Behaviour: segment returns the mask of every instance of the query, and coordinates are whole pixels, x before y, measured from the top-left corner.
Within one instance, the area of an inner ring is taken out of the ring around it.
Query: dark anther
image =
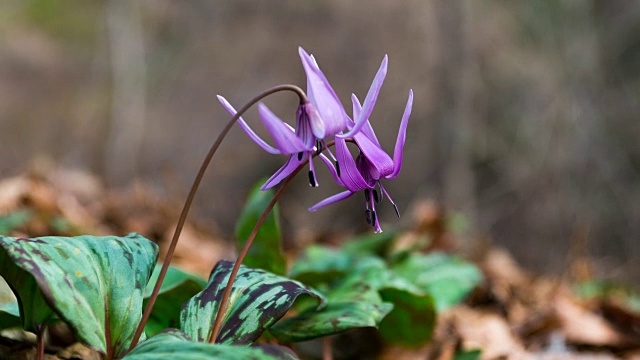
[[[310,170],[308,174],[309,176],[309,183],[311,187],[316,187],[317,185],[315,181],[315,179],[313,171]]]
[[[373,194],[375,202],[378,203],[380,202],[380,200],[377,190],[373,189]]]
[[[371,214],[372,225],[375,226],[375,224],[377,221],[376,215],[377,216],[375,211],[372,211]]]
[[[398,208],[396,204],[392,204],[396,213],[397,217],[400,218],[400,216]]]
[[[366,220],[368,224],[372,224],[371,212],[368,208],[365,212],[366,218]]]
[[[322,141],[317,141],[316,144],[317,150],[317,154],[320,154],[323,150],[323,145]]]
[[[369,189],[365,189],[365,191],[364,191],[366,203],[369,204],[370,198],[370,191]]]
[[[298,161],[301,161],[303,156],[303,152],[299,152],[298,155]]]
[[[340,167],[338,162],[336,159],[335,164],[338,177],[342,176],[339,174],[341,174],[340,171]]]

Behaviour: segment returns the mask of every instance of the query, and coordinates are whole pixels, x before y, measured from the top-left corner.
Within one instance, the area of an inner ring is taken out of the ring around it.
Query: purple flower
[[[402,154],[406,136],[406,131],[413,103],[413,92],[410,90],[408,99],[401,122],[394,150],[393,159],[382,149],[368,119],[362,124],[360,132],[356,133],[353,138],[360,152],[354,160],[347,146],[345,139],[339,137],[335,138],[336,154],[339,166],[334,169],[330,162],[326,163],[331,170],[335,180],[338,184],[347,188],[347,190],[327,198],[311,207],[308,211],[315,211],[323,207],[350,197],[355,193],[364,190],[366,206],[365,214],[368,222],[374,226],[376,232],[382,232],[377,216],[376,205],[386,196],[394,207],[399,218],[399,210],[381,183],[382,178],[389,179],[397,177],[402,166]],[[359,118],[362,114],[363,108],[357,98],[352,95],[354,118]]]
[[[308,159],[310,168],[309,173],[309,181],[311,186],[317,186],[313,160],[314,151],[319,153],[326,148],[324,139],[335,135],[344,138],[352,136],[361,129],[372,110],[387,70],[387,57],[385,57],[368,94],[361,112],[362,116],[356,118],[355,122],[349,118],[333,89],[313,57],[307,53],[300,46],[299,53],[307,78],[307,94],[309,102],[299,106],[296,116],[296,126],[295,130],[276,116],[263,104],[259,104],[259,113],[262,121],[275,143],[275,147],[268,144],[263,140],[251,129],[242,117],[238,121],[240,125],[253,141],[269,153],[290,155],[289,159],[260,189],[265,190],[275,186],[292,173],[303,161]],[[222,97],[218,96],[219,101],[231,114],[235,115],[236,111],[230,103]],[[324,161],[328,161],[324,154],[319,154]],[[328,151],[329,155],[336,161],[332,153]],[[348,132],[344,134],[340,133],[348,128]]]

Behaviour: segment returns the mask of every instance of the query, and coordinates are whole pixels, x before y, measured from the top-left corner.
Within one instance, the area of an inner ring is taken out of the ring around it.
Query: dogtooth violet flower
[[[400,125],[392,158],[383,150],[368,119],[362,127],[360,132],[354,134],[353,139],[360,152],[354,160],[347,146],[345,139],[335,137],[335,150],[340,166],[334,169],[330,162],[326,164],[331,168],[334,179],[338,184],[347,188],[347,190],[325,199],[310,208],[309,211],[315,211],[323,207],[345,199],[364,189],[366,207],[365,211],[367,222],[373,225],[376,233],[382,231],[377,217],[376,206],[386,196],[393,206],[397,216],[400,216],[397,206],[381,183],[382,178],[389,179],[397,177],[402,167],[402,156],[408,122],[412,108],[413,98],[413,93],[411,89]],[[354,118],[358,118],[362,112],[362,108],[357,98],[352,95]],[[380,193],[376,190],[376,186],[380,189]]]
[[[265,190],[275,186],[292,173],[306,158],[309,162],[309,182],[311,186],[317,186],[314,165],[312,160],[314,152],[319,153],[324,162],[328,161],[325,155],[320,153],[326,148],[324,139],[332,136],[349,137],[358,132],[371,112],[387,70],[387,57],[385,57],[363,105],[362,117],[352,121],[347,115],[335,92],[319,67],[314,57],[299,47],[299,53],[307,78],[307,95],[309,102],[299,105],[296,115],[296,128],[294,129],[275,115],[262,103],[258,104],[259,115],[264,125],[275,143],[275,147],[268,144],[253,131],[242,117],[237,121],[250,138],[266,151],[273,154],[281,154],[290,155],[288,160],[260,189]],[[224,97],[218,96],[219,101],[232,115],[236,115],[236,110]],[[329,154],[337,164],[337,160],[327,148]],[[341,134],[348,127],[347,133]]]

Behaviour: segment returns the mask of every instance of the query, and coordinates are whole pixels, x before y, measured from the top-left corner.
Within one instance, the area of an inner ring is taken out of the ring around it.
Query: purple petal
[[[325,199],[314,205],[308,209],[310,212],[314,212],[321,208],[348,198],[354,194],[354,193],[349,191],[346,191],[339,193]]]
[[[340,177],[345,187],[351,191],[354,192],[370,187],[358,170],[355,162],[346,144],[345,140],[336,137],[335,142],[336,155],[341,172]]]
[[[393,161],[394,165],[393,172],[385,177],[389,178],[394,178],[398,175],[400,171],[402,166],[403,148],[405,143],[407,126],[409,118],[411,113],[413,100],[413,92],[414,91],[410,90],[408,99],[403,116],[401,122],[395,146],[394,150],[394,154]]]
[[[388,57],[385,55],[378,71],[371,85],[361,110],[357,115],[354,113],[355,126],[345,134],[340,134],[336,136],[347,138],[351,137],[356,133],[360,131],[361,128],[371,115],[374,106],[387,73]]]
[[[362,133],[358,133],[353,136],[363,154],[375,169],[370,174],[374,180],[378,180],[383,177],[386,177],[393,172],[394,168],[393,160],[390,157],[379,145],[372,142],[367,136]]]
[[[324,139],[324,135],[326,132],[325,124],[322,118],[316,108],[310,102],[304,105],[304,109],[306,113],[311,130],[312,134],[318,139]],[[317,135],[323,135],[322,137]]]
[[[370,120],[366,120],[363,124],[360,132],[367,136],[372,142],[380,147],[381,146],[369,121]],[[360,114],[361,108],[360,103],[358,99],[355,94],[352,94],[353,112],[354,110],[354,118],[357,118],[356,112]]]
[[[317,138],[321,139],[332,136],[340,132],[346,128],[346,114],[335,92],[313,58],[311,58],[300,46],[299,52],[307,78],[307,94],[311,103],[316,107],[325,125],[325,132],[314,134]]]
[[[344,186],[344,185],[338,174],[336,169],[334,165],[329,158],[325,155],[321,153],[319,156],[320,156],[321,160],[325,163],[329,170],[335,182],[340,186]]]
[[[290,156],[287,162],[262,185],[261,190],[267,190],[273,187],[278,184],[284,179],[289,176],[292,172],[296,170],[304,160],[298,160],[298,154]]]
[[[259,114],[263,122],[263,123],[273,139],[277,148],[284,154],[294,154],[300,152],[311,150],[310,148],[306,146],[290,127],[269,110],[264,104],[260,103],[258,105]]]
[[[269,153],[274,154],[281,154],[281,151],[272,146],[267,143],[256,134],[249,126],[241,116],[238,120],[239,124],[245,132],[256,144]],[[236,109],[223,97],[219,95],[217,97],[220,102],[227,111],[234,116],[237,114]]]

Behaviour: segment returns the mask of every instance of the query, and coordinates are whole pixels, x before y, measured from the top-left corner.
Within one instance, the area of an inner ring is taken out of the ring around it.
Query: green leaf
[[[277,203],[260,228],[253,243],[250,248],[246,257],[242,263],[248,267],[262,269],[278,275],[284,275],[286,271],[286,259],[282,251],[282,239],[279,218],[279,209]],[[273,198],[273,190],[261,191],[258,184],[251,191],[242,212],[236,225],[235,233],[237,241],[238,249],[242,248],[257,222],[270,202]],[[265,181],[259,181],[261,185]]]
[[[297,260],[289,272],[288,276],[310,286],[318,286],[322,284],[333,282],[336,279],[344,276],[352,266],[355,261],[353,257],[339,250],[323,246],[312,245],[303,252]]]
[[[294,342],[303,341],[334,334],[357,328],[368,327],[377,327],[385,316],[392,310],[393,304],[383,301],[378,291],[378,285],[384,269],[384,265],[380,259],[368,258],[359,262],[357,266],[348,273],[345,278],[338,282],[331,292],[327,294],[327,306],[320,309],[309,308],[297,316],[285,319],[277,323],[270,329],[270,333],[282,342]]]
[[[426,255],[420,254],[411,254],[394,266],[393,270],[398,274],[419,288],[431,294],[435,302],[436,308],[440,312],[462,301],[468,294],[482,279],[482,275],[476,266],[457,257],[440,253],[431,253]]]
[[[398,231],[394,229],[390,229],[380,233],[368,233],[351,239],[343,244],[342,248],[344,252],[349,254],[370,255],[375,255],[383,257],[389,252],[391,244],[398,234]]]
[[[380,333],[385,340],[389,342],[409,346],[420,346],[429,342],[435,328],[436,312],[433,298],[428,294],[418,291],[414,291],[392,287],[381,289],[380,293],[383,300],[392,303],[394,306],[392,310],[382,321],[379,327]]]
[[[180,312],[183,304],[193,296],[203,290],[207,284],[205,280],[195,275],[184,272],[174,267],[170,266],[167,271],[165,278],[160,288],[159,294],[151,313],[148,321],[145,327],[145,332],[149,337],[159,333],[163,330],[169,328],[174,328],[180,326]],[[157,281],[162,265],[158,263],[146,287],[144,297],[144,306],[146,307],[147,301],[150,296]]]
[[[260,335],[287,312],[299,295],[306,294],[323,301],[321,294],[296,281],[292,280],[261,270],[241,266],[231,292],[230,300],[223,320],[223,324],[217,340],[220,344],[249,344],[256,340]],[[228,282],[229,275],[233,267],[233,263],[228,261],[220,261],[213,269],[207,288],[187,302],[184,306],[181,313],[181,329],[194,340],[202,342],[208,341],[223,293]]]
[[[377,327],[386,314],[393,308],[393,304],[380,302],[339,302],[333,303],[329,302],[325,307],[317,311],[306,311],[295,317],[285,319],[277,323],[268,331],[281,342],[297,342],[309,340],[325,336],[331,335],[358,328],[371,327]]]
[[[42,324],[54,315],[44,310],[44,304],[34,303],[43,300],[56,315],[70,326],[80,341],[104,353],[120,356],[126,351],[142,315],[143,292],[157,258],[158,246],[138,234],[131,233],[125,237],[111,236],[47,237],[24,239],[0,237],[0,273],[17,293],[25,327]]]
[[[292,351],[281,346],[267,345],[251,347],[243,346],[238,346],[192,342],[190,338],[180,330],[171,329],[151,338],[139,345],[123,358],[123,360],[148,360],[165,359],[198,360],[204,359],[213,360],[227,360],[232,359],[255,360],[293,360],[298,359]]]
[[[28,210],[20,210],[6,215],[0,216],[0,235],[8,234],[15,229],[25,224],[31,217],[31,212]]]
[[[0,305],[0,330],[5,329],[16,327],[20,327],[21,325],[19,307],[17,300]]]
[[[478,349],[473,349],[475,350],[461,351],[457,352],[454,357],[454,360],[477,360],[481,359],[482,351]]]

